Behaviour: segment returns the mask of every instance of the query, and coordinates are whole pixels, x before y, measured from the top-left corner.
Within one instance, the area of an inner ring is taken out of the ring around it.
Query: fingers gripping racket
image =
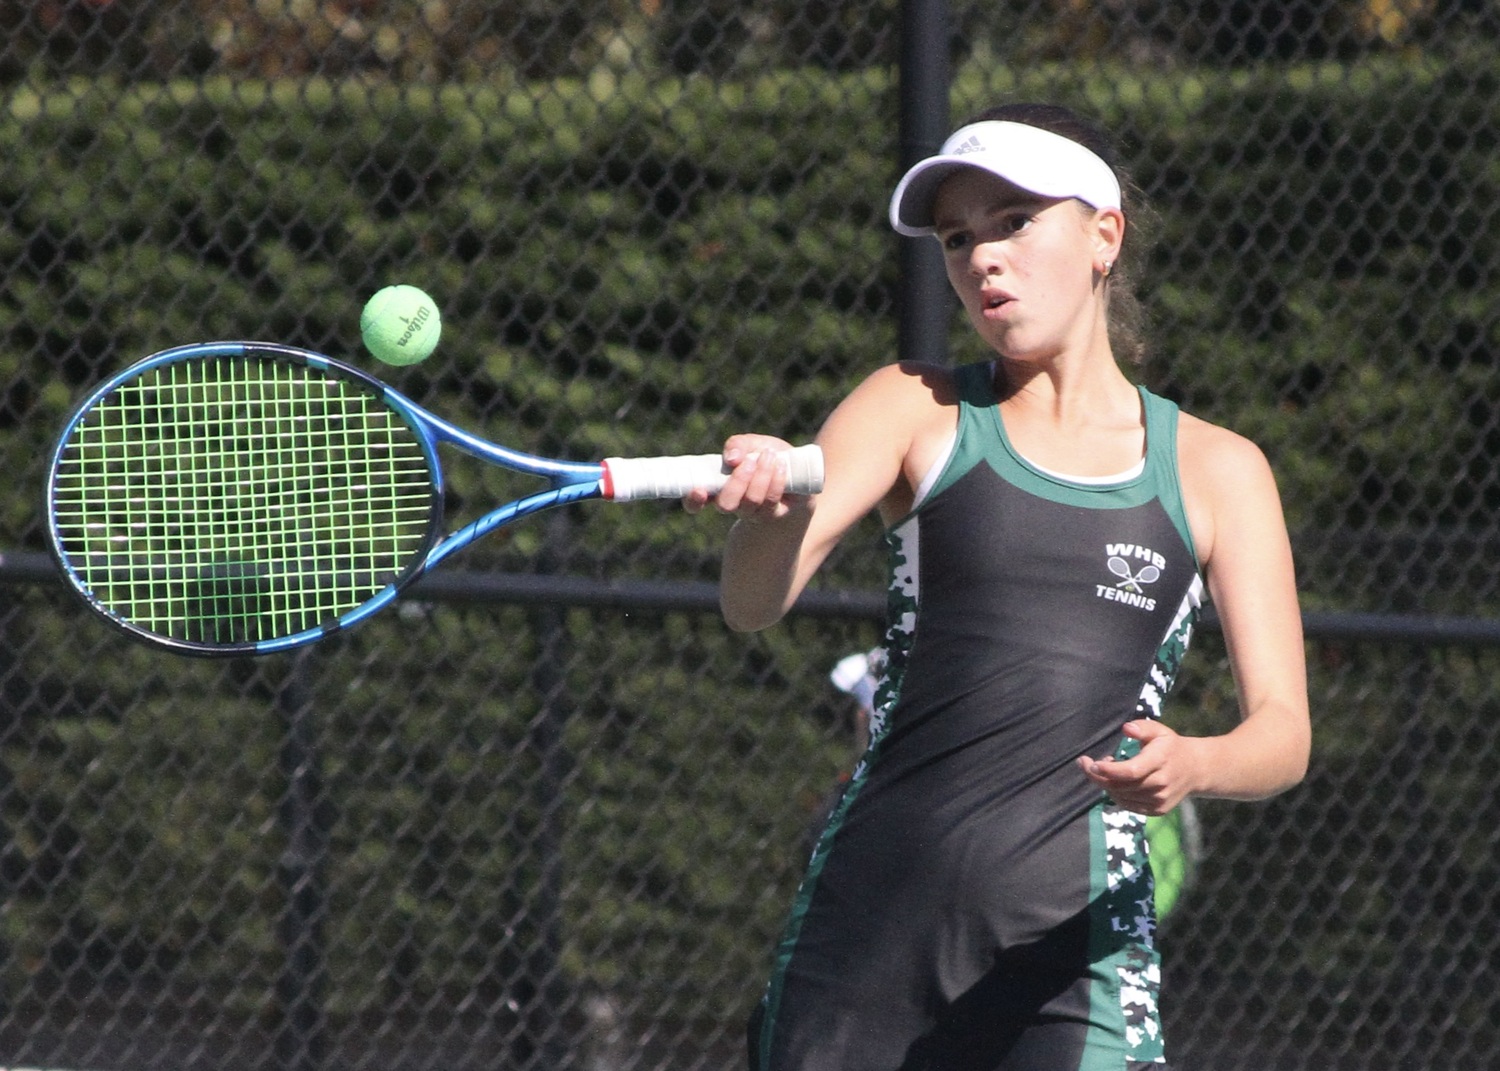
[[[134,637],[184,654],[262,654],[305,645],[371,617],[440,561],[504,524],[551,507],[589,499],[625,500],[678,498],[696,487],[717,491],[725,480],[719,455],[614,459],[582,464],[534,456],[483,440],[436,416],[363,372],[308,350],[259,342],[211,342],[164,349],[100,385],[71,418],[54,452],[46,491],[51,547],[70,584],[94,610]],[[443,472],[436,448],[441,444],[547,482],[547,488],[500,506],[452,534],[442,535]],[[816,445],[790,451],[788,490],[813,494],[822,488],[822,457]]]

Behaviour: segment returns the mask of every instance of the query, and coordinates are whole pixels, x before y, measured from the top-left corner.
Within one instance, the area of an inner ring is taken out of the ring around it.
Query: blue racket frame
[[[405,590],[443,560],[508,522],[557,506],[605,496],[605,465],[563,461],[518,451],[481,438],[428,411],[393,388],[357,368],[317,352],[282,344],[253,341],[217,341],[187,344],[159,351],[131,365],[97,387],[74,412],[60,435],[50,463],[46,492],[46,511],[50,549],[70,586],[91,608],[133,637],[179,653],[207,656],[259,655],[295,649],[349,628],[383,610]],[[169,364],[224,358],[269,358],[322,369],[362,386],[400,416],[417,437],[427,461],[433,498],[428,531],[421,550],[393,581],[353,609],[319,626],[282,637],[246,643],[200,644],[148,631],[126,620],[95,599],[62,548],[62,538],[53,508],[56,475],[74,431],[100,401],[135,379]],[[547,481],[548,487],[501,506],[446,536],[442,536],[444,475],[437,449],[443,443],[479,459]]]

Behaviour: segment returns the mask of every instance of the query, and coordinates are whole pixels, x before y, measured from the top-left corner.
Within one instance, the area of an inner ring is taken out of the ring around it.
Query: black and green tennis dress
[[[886,672],[878,688],[869,748],[819,840],[778,952],[775,971],[750,1029],[753,1071],[1120,1071],[1165,1061],[1158,1010],[1159,960],[1153,944],[1154,915],[1142,817],[1113,807],[1075,765],[1080,755],[1130,754],[1137,745],[1121,736],[1124,721],[1158,716],[1190,638],[1203,590],[1182,502],[1176,455],[1177,406],[1142,389],[1148,448],[1140,470],[1103,483],[1048,474],[1019,457],[1006,436],[986,364],[959,369],[960,416],[953,450],[910,515],[887,531],[891,554]]]

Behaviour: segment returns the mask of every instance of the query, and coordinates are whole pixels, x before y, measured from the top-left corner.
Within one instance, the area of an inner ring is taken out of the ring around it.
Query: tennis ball
[[[438,343],[441,331],[441,317],[437,306],[431,297],[420,289],[409,285],[399,284],[384,287],[373,295],[365,305],[360,318],[361,335],[367,349],[380,361],[393,365],[409,365],[422,361],[432,353]]]

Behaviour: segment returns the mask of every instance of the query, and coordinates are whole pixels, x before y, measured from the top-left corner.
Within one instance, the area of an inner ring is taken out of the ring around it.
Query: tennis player
[[[723,448],[734,473],[714,501],[734,517],[722,567],[722,613],[735,630],[759,630],[779,620],[841,537],[873,509],[884,520],[889,548],[889,620],[868,748],[818,841],[749,1035],[754,1071],[1135,1071],[1166,1066],[1144,821],[1196,796],[1253,801],[1285,790],[1304,777],[1310,740],[1302,635],[1289,542],[1272,470],[1256,445],[1132,384],[1119,363],[1134,356],[1128,326],[1136,196],[1106,135],[1067,109],[1013,104],[979,115],[902,178],[889,206],[895,230],[940,242],[950,283],[992,359],[956,368],[894,363],[871,374],[833,412],[818,436],[826,457],[826,491],[814,497],[785,495],[779,438],[736,434]],[[1240,721],[1221,736],[1185,737],[1159,719],[1204,598],[1216,605],[1239,697]]]

